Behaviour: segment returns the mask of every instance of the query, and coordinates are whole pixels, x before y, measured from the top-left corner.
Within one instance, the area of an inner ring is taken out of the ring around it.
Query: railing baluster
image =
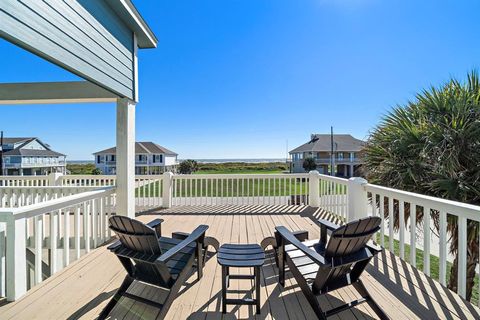
[[[398,219],[399,217],[399,237],[400,247],[399,245],[400,253],[400,258],[404,260],[405,258],[405,218],[404,203],[403,199],[398,201],[399,207],[399,214]]]
[[[466,288],[467,266],[467,218],[459,215],[458,220],[458,293],[462,298],[466,299]]]
[[[410,216],[410,264],[414,267],[416,268],[416,205],[409,202],[407,208],[409,208]]]
[[[424,228],[423,232],[424,240],[423,251],[424,249],[423,256],[424,264],[423,268],[424,273],[428,276],[430,276],[430,241],[431,243],[430,234],[430,221],[431,223],[430,210],[432,210],[428,207],[424,206],[423,208],[424,216],[423,214],[424,220]]]
[[[42,266],[43,232],[43,215],[39,215],[34,217],[35,238],[34,242],[35,254],[34,279],[34,283],[37,284],[41,283],[43,279],[42,274]]]
[[[58,222],[58,218],[60,214],[60,211],[51,211],[49,215],[50,223],[49,235],[50,237],[50,257],[49,261],[50,267],[50,273],[53,274],[57,271],[57,254],[58,256],[57,247],[57,242]]]
[[[68,266],[70,262],[70,215],[70,211],[67,207],[67,209],[64,209],[64,222],[63,243],[63,262],[64,268]]]
[[[380,216],[381,220],[380,229],[380,234],[381,240],[380,238],[380,243],[383,248],[385,247],[385,237],[384,233],[385,227],[385,219],[384,200],[385,199],[384,195],[380,194],[380,205],[379,203],[380,209]]]
[[[74,211],[75,209],[74,218],[74,234],[75,240],[74,238],[75,252],[75,259],[79,259],[81,255],[80,232],[80,221],[81,209],[80,205],[76,205]]]
[[[440,210],[439,213],[439,281],[442,285],[446,286],[446,277],[447,255],[447,215],[444,210]]]
[[[389,249],[393,254],[394,250],[394,225],[395,221],[394,206],[394,202],[393,198],[390,196],[388,198],[388,207],[389,227]]]

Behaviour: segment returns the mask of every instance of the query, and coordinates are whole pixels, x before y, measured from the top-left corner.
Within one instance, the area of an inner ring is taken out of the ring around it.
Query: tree
[[[309,157],[305,158],[302,165],[305,171],[310,172],[308,171],[316,170],[317,167],[315,161],[312,157]]]
[[[98,168],[96,168],[92,170],[92,175],[101,175],[102,173],[102,171]]]
[[[182,161],[179,165],[178,170],[180,174],[191,174],[197,171],[198,169],[198,163],[194,160],[189,159]]]
[[[415,101],[394,108],[373,131],[364,150],[366,175],[369,182],[400,189],[476,205],[480,204],[480,125],[480,83],[478,73],[472,70],[464,84],[454,79],[437,88],[432,88],[417,95]],[[478,223],[468,219],[467,232],[467,301],[471,298],[479,252],[478,243]],[[451,237],[450,251],[455,257],[447,286],[452,290],[457,291],[458,249],[458,226],[456,217],[447,214],[447,231]],[[434,228],[439,228],[438,212],[431,211]],[[417,209],[415,213],[418,224],[423,222],[423,210]],[[410,213],[406,213],[406,218],[409,218]]]

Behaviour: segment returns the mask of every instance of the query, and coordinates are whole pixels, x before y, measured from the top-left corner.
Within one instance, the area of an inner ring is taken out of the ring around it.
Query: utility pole
[[[330,175],[333,176],[334,174],[334,145],[333,130],[333,126],[331,126],[331,147],[330,164]]]
[[[0,131],[0,176],[3,176],[3,131]]]

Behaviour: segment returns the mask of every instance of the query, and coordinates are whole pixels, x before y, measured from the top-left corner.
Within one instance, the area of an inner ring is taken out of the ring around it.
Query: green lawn
[[[307,195],[309,191],[308,183],[305,179],[293,178],[286,174],[284,176],[274,179],[252,178],[238,179],[234,178],[210,179],[205,179],[201,178],[192,180],[176,180],[174,194],[175,197],[229,197],[278,196]],[[162,189],[158,181],[136,188],[136,197],[157,197],[162,194]],[[327,192],[331,193],[332,187],[337,195],[346,194],[346,187],[339,185],[334,186],[323,184],[320,188],[323,193]]]
[[[430,277],[438,281],[439,277],[439,258],[431,254],[430,257]],[[424,255],[423,250],[416,248],[416,265],[417,269],[423,271],[423,259]],[[473,288],[472,297],[471,302],[476,305],[478,301],[479,297],[478,286],[479,277],[477,275],[474,280],[475,284]],[[400,243],[398,240],[394,240],[394,254],[398,257],[400,254]],[[405,244],[405,261],[410,263],[410,245]],[[450,270],[453,264],[447,261],[446,282],[447,284],[450,274]],[[389,248],[389,237],[384,235],[384,239],[386,248]],[[377,234],[377,240],[380,245],[380,234]]]

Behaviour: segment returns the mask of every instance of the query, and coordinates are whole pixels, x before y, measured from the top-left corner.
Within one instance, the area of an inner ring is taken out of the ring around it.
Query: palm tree
[[[480,83],[478,73],[474,70],[468,74],[468,79],[464,84],[454,79],[437,88],[433,87],[417,95],[415,100],[404,105],[395,107],[372,132],[365,149],[365,162],[366,175],[370,182],[386,186],[472,204],[480,205]],[[467,300],[471,298],[476,265],[479,257],[478,239],[479,223],[469,220],[467,228],[468,232],[467,267]],[[456,292],[457,286],[457,245],[458,233],[456,217],[447,215],[447,230],[451,236],[450,251],[455,257],[449,278],[448,287]],[[438,214],[431,212],[435,228],[438,228]],[[424,212],[416,211],[416,220],[421,224]],[[405,213],[408,220],[409,213]]]

